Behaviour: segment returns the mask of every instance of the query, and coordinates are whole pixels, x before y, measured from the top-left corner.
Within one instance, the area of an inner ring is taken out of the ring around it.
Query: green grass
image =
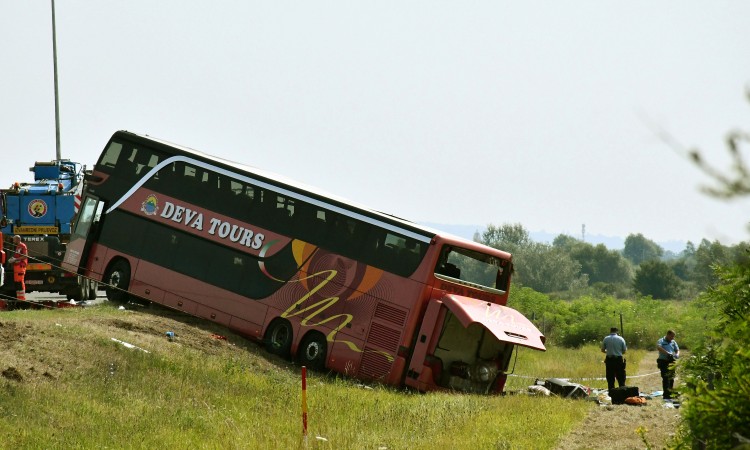
[[[178,333],[178,342],[170,343],[164,339],[162,328],[173,324],[149,323],[154,315],[136,312],[125,314],[111,308],[93,308],[84,310],[17,312],[0,314],[0,334],[12,329],[19,331],[18,341],[0,351],[0,370],[5,370],[10,360],[20,372],[27,374],[22,381],[0,378],[0,449],[72,448],[370,448],[374,449],[511,448],[553,448],[557,441],[583,419],[593,404],[581,401],[513,395],[498,397],[441,393],[420,394],[377,385],[365,386],[354,380],[311,374],[308,379],[309,433],[306,443],[302,438],[300,369],[270,357],[257,346],[225,331],[228,341],[210,341],[209,335],[219,329],[196,327],[191,338],[186,329]],[[521,352],[517,372],[551,375],[552,362],[562,355],[554,349],[547,353]],[[148,349],[150,353],[129,349],[111,340],[112,336]],[[563,374],[575,374],[574,368],[559,367]],[[603,373],[602,363],[586,375]],[[183,345],[189,338],[196,341],[196,346]]]

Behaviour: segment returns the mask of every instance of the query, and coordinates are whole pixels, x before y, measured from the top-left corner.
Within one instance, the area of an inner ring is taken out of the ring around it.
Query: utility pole
[[[56,39],[55,8],[55,4],[54,0],[51,0],[52,18],[52,28],[53,50],[54,80],[55,117],[56,143],[56,159],[61,160],[60,128],[59,113],[58,77],[57,62]]]
[[[585,224],[582,224],[582,242],[585,242]]]

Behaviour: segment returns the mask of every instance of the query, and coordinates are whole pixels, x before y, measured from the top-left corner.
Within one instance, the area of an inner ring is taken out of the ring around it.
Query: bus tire
[[[297,358],[299,363],[315,371],[322,371],[326,368],[327,352],[327,340],[323,334],[316,332],[310,332],[303,340],[297,350]]]
[[[266,334],[265,339],[267,351],[271,353],[285,358],[289,358],[291,350],[291,346],[293,338],[293,331],[291,325],[287,320],[280,319],[271,323],[268,328]]]
[[[127,291],[130,279],[130,266],[125,260],[117,260],[108,270],[104,278],[106,285],[106,295],[108,300],[117,303],[126,303],[129,299],[129,295]]]

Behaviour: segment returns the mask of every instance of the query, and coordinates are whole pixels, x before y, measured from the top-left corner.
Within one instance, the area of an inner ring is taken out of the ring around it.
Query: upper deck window
[[[128,175],[132,178],[136,179],[141,177],[150,169],[156,166],[160,160],[159,155],[152,150],[147,148],[142,148],[125,143],[112,140],[109,144],[102,156],[98,166],[99,169],[109,173],[116,170],[122,174]]]
[[[180,160],[167,161],[172,156],[167,149],[157,149],[145,143],[112,138],[97,164],[97,169],[109,175],[105,183],[89,186],[91,192],[110,205],[121,200],[148,174],[142,185],[146,189],[243,221],[268,230],[316,245],[333,252],[405,277],[410,276],[417,268],[426,254],[427,244],[418,238],[348,215],[345,206],[337,211],[333,208],[296,198],[281,184],[278,191],[269,183],[255,183],[243,178],[243,172],[217,168],[210,162],[186,155]]]
[[[122,143],[112,141],[104,153],[101,159],[100,164],[101,166],[111,168],[115,168],[118,160],[122,151],[123,147]]]

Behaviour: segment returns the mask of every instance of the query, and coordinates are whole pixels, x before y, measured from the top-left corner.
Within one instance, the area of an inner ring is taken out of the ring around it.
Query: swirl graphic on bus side
[[[287,308],[280,317],[287,318],[304,315],[300,322],[301,326],[321,326],[331,322],[340,321],[326,337],[327,342],[344,344],[353,351],[360,353],[370,352],[383,355],[390,363],[395,360],[394,356],[384,351],[360,349],[355,343],[347,340],[336,339],[338,332],[354,320],[354,316],[350,314],[336,314],[326,318],[324,312],[332,307],[341,300],[341,296],[329,296],[314,303],[303,306],[304,303],[329,284],[339,274],[339,270],[331,269],[310,273],[309,269],[316,251],[317,247],[295,239],[292,243],[294,257],[300,269],[298,277],[288,282],[299,282],[308,292]],[[346,289],[341,293],[348,294],[344,300],[351,300],[362,295],[376,285],[383,274],[382,270],[369,266],[365,266],[355,279],[356,287]],[[263,273],[275,281],[284,281],[272,276],[267,270],[262,259],[259,263]],[[261,252],[261,257],[274,243],[273,241],[266,244]],[[323,277],[317,285],[308,285],[309,280],[319,279]],[[302,276],[303,272],[309,275]]]

